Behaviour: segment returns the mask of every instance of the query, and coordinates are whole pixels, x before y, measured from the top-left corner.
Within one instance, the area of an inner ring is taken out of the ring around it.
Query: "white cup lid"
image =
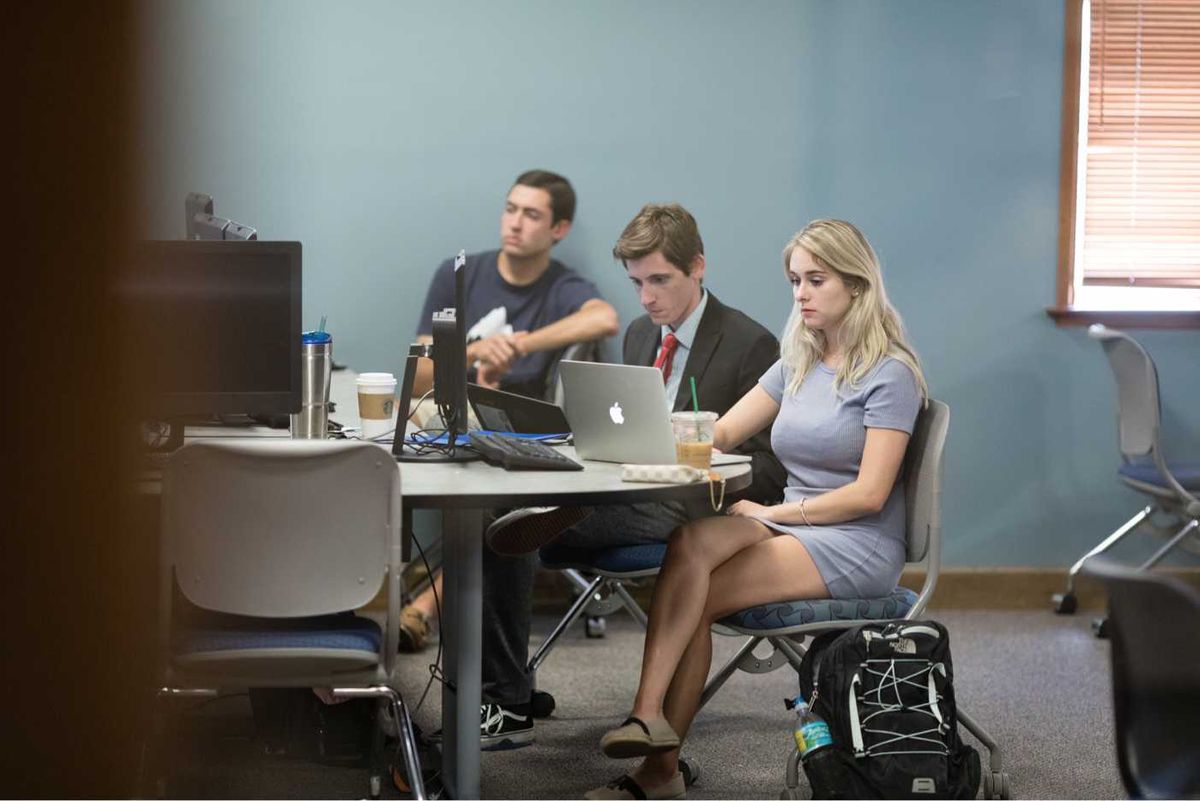
[[[397,382],[394,374],[387,372],[365,372],[358,375],[356,383],[361,385],[366,384],[393,384]]]

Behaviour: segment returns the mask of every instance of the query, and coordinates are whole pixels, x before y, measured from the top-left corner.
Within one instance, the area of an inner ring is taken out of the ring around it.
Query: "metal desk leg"
[[[443,560],[445,595],[442,629],[445,676],[455,689],[444,687],[442,708],[443,742],[443,782],[450,797],[462,799],[478,799],[480,795],[480,744],[481,660],[482,511],[474,509],[444,509],[443,514]]]

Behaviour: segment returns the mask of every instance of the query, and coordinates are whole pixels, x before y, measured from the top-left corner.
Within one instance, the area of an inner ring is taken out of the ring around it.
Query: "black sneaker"
[[[480,726],[481,750],[486,751],[509,750],[523,747],[534,743],[533,720],[529,712],[528,705],[509,707],[496,704],[485,703],[481,705],[481,722]]]

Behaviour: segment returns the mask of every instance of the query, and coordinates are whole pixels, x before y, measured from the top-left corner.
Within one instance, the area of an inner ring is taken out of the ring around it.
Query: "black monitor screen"
[[[126,363],[142,392],[135,404],[144,417],[156,419],[192,415],[249,414],[284,414],[300,411],[301,276],[301,245],[297,242],[239,242],[157,241],[140,243],[132,269],[123,284]]]

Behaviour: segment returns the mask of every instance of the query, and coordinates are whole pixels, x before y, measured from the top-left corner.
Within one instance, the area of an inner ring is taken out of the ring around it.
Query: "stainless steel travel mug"
[[[301,411],[291,415],[291,438],[296,439],[323,439],[327,437],[328,405],[330,392],[332,357],[332,335],[322,331],[309,331],[302,334],[301,375]]]

